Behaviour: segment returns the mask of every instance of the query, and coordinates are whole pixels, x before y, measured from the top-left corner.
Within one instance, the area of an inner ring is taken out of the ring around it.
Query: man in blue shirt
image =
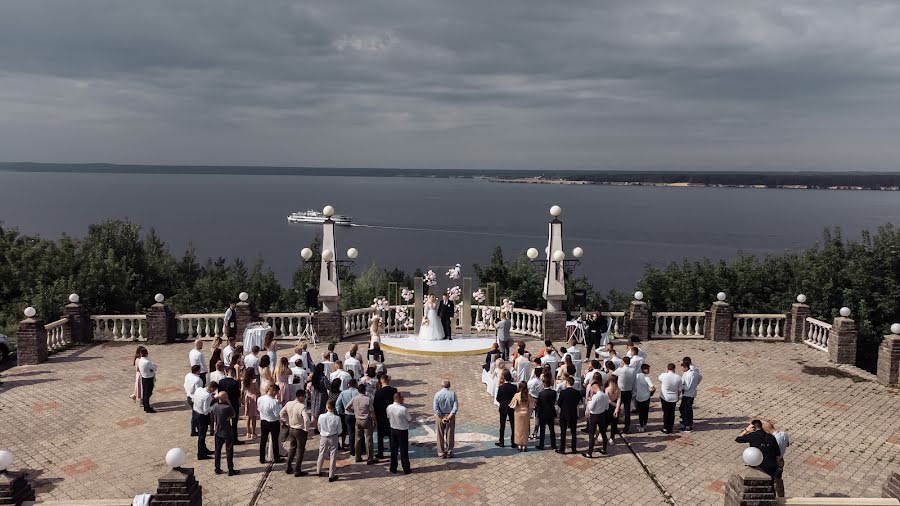
[[[444,380],[442,389],[434,396],[433,408],[436,419],[436,428],[438,443],[438,455],[442,458],[451,458],[454,446],[455,424],[455,419],[458,409],[458,402],[457,397],[454,391],[450,390],[450,380]]]

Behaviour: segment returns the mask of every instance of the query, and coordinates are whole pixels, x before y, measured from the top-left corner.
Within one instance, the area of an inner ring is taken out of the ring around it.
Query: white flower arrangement
[[[411,290],[407,288],[403,288],[401,291],[401,298],[408,303],[413,299],[415,295],[414,291]]]
[[[436,275],[433,270],[428,270],[424,275],[423,280],[427,286],[433,286],[437,285]]]
[[[447,271],[446,275],[449,279],[456,280],[460,278],[460,274],[461,268],[460,264],[457,263],[454,267]]]
[[[407,317],[403,323],[404,328],[409,329],[413,328],[414,326],[414,322],[412,318],[413,317]]]
[[[377,310],[382,311],[387,311],[390,309],[390,305],[386,298],[379,297],[374,299],[373,298],[373,303],[371,307]]]
[[[489,321],[492,319],[493,315],[493,311],[490,307],[486,307],[482,309],[482,317],[483,321]]]
[[[507,312],[508,314],[512,312],[514,308],[515,304],[515,302],[509,299],[503,299],[501,306],[501,310]]]
[[[396,320],[402,322],[406,320],[408,315],[407,310],[407,308],[403,306],[399,306],[396,308],[396,312],[395,316]]]
[[[461,288],[458,286],[454,286],[447,289],[447,293],[450,300],[454,302],[458,301],[461,295]]]
[[[486,330],[486,325],[484,321],[480,321],[476,322],[475,327],[478,332],[481,332]]]
[[[485,301],[486,297],[485,292],[481,289],[476,290],[478,291],[473,292],[472,296],[475,301],[479,304],[483,303]]]

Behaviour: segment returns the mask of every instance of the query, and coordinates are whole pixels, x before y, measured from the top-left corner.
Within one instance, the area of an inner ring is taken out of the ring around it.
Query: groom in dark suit
[[[444,334],[446,339],[452,340],[451,331],[451,321],[455,311],[455,307],[453,302],[449,300],[449,296],[445,293],[443,295],[437,311],[438,317],[440,318]]]

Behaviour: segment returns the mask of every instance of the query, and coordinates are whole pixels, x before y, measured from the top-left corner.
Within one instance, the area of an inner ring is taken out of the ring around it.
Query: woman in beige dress
[[[526,381],[521,381],[518,386],[518,390],[509,406],[514,412],[514,420],[515,424],[514,435],[514,441],[521,453],[527,451],[527,446],[529,437],[531,412],[533,408]]]
[[[372,317],[370,327],[370,348],[374,347],[375,342],[380,344],[381,340],[380,332],[381,326],[382,321],[380,316],[376,315]]]

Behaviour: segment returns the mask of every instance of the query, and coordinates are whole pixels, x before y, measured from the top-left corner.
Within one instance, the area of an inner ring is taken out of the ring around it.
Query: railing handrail
[[[61,326],[68,322],[69,318],[65,317],[60,319],[53,322],[49,323],[44,326],[45,330],[51,330],[53,329]]]
[[[775,318],[784,319],[788,316],[782,313],[764,314],[760,313],[736,313],[733,318]]]
[[[367,308],[361,308],[343,311],[342,314],[346,315],[347,314],[359,314],[369,312],[375,312],[376,310],[375,308],[369,307]]]
[[[91,315],[90,318],[91,320],[104,319],[128,319],[132,320],[139,319],[146,319],[148,315],[144,314],[122,314],[120,315]]]
[[[656,316],[705,316],[705,312],[701,311],[697,312],[681,312],[677,311],[673,312],[653,312],[652,314]]]
[[[600,314],[601,316],[612,317],[624,317],[626,313],[625,311],[601,311]]]
[[[308,312],[262,312],[258,314],[260,318],[273,317],[308,317],[312,314]]]
[[[828,330],[832,329],[833,325],[817,319],[812,317],[807,317],[806,322],[810,323],[819,327],[821,327]]]
[[[176,319],[201,318],[224,318],[224,313],[187,313],[183,314],[176,314]]]

